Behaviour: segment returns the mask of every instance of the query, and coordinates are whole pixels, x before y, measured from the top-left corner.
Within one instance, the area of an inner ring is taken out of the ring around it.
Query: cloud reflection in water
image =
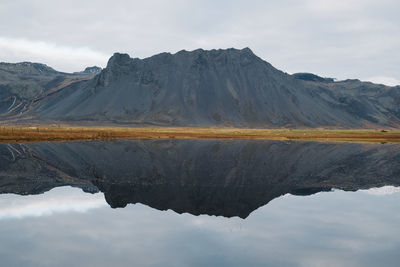
[[[140,204],[130,205],[123,209],[112,209],[108,207],[101,194],[87,194],[78,189],[65,187],[52,190],[42,195],[30,196],[0,195],[1,218],[0,223],[0,255],[5,266],[133,266],[331,266],[395,266],[400,259],[398,253],[400,246],[400,231],[398,227],[400,219],[396,212],[400,207],[400,192],[389,195],[373,195],[360,192],[345,192],[338,190],[320,193],[305,197],[287,194],[256,210],[246,219],[184,214],[180,215],[172,211],[159,211]],[[18,220],[3,220],[6,218],[22,218]]]
[[[49,215],[56,213],[75,212],[85,212],[91,209],[107,206],[102,193],[92,194],[84,193],[80,188],[60,187],[59,188],[55,188],[48,192],[38,195],[20,196],[12,194],[8,194],[0,195],[0,219],[16,218],[35,217]]]

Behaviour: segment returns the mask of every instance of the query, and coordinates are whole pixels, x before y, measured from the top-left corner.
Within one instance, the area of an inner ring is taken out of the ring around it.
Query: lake
[[[17,144],[0,144],[0,256],[3,266],[399,266],[400,259],[400,144],[339,143],[241,140],[120,140],[107,142],[50,142]]]

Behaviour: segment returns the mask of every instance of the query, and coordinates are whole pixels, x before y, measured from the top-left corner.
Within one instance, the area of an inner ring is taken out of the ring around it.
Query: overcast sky
[[[356,78],[390,84],[400,84],[400,0],[275,0],[240,1],[236,0],[222,1],[155,0],[137,1],[99,0],[93,1],[71,0],[65,1],[43,0],[0,0],[0,61],[10,62],[31,61],[44,63],[60,71],[72,72],[82,70],[86,66],[97,65],[104,68],[108,59],[114,52],[126,52],[132,57],[144,58],[160,52],[176,52],[183,49],[192,50],[199,48],[209,49],[234,47],[239,48],[249,47],[256,54],[276,67],[289,73],[300,72],[312,72],[324,76],[341,79]]]

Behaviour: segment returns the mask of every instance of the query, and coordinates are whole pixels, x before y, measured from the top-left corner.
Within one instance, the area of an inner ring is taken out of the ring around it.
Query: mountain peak
[[[93,66],[91,67],[86,67],[85,70],[79,72],[75,72],[72,74],[89,74],[89,75],[93,74],[95,75],[101,72],[102,70],[103,69],[97,66]]]
[[[24,74],[32,74],[51,73],[57,73],[57,71],[50,67],[44,64],[40,63],[27,62],[11,63],[2,63],[4,62],[0,63],[0,69],[8,70],[9,71],[13,71]]]
[[[246,47],[240,50],[243,52],[250,53],[254,54],[252,50],[248,47]]]
[[[292,75],[295,79],[305,80],[306,81],[323,82],[334,82],[334,78],[327,78],[321,77],[317,75],[310,73],[296,73]]]
[[[91,67],[86,67],[84,71],[83,72],[83,73],[92,74],[97,74],[101,72],[102,68],[101,68],[97,66],[93,66]]]
[[[229,66],[227,65],[245,66],[251,63],[258,62],[263,62],[263,60],[256,56],[248,47],[241,49],[232,48],[224,49],[214,49],[210,50],[198,49],[191,51],[182,50],[171,56],[177,60],[181,62],[187,62],[188,64],[192,64],[200,66],[206,66],[210,64],[216,64],[219,66]]]
[[[241,55],[245,54],[250,55],[255,55],[250,48],[246,47],[247,48],[239,49],[235,48],[219,49],[205,50],[200,48],[192,51],[182,50],[177,53],[178,54],[200,54],[214,56],[218,56],[223,54],[226,55]]]
[[[109,60],[107,64],[107,68],[117,66],[125,66],[129,65],[132,60],[132,59],[128,54],[124,53],[119,53],[117,52],[113,54],[113,55]]]

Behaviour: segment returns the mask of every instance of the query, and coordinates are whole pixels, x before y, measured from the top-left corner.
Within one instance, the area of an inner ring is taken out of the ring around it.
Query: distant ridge
[[[324,78],[311,73],[296,73],[292,75],[292,76],[297,79],[309,81],[324,82],[333,82],[335,81],[334,78]]]
[[[84,71],[78,72],[73,73],[75,74],[97,74],[101,72],[102,68],[95,66],[91,66],[93,67],[86,67]]]
[[[400,87],[391,87],[353,80],[335,81],[331,78],[323,78],[313,74],[305,73],[290,75],[275,69],[272,65],[258,57],[249,48],[239,49],[232,49],[181,51],[174,54],[162,53],[145,59],[133,58],[126,54],[115,53],[109,60],[106,69],[87,69],[89,73],[78,73],[95,76],[88,78],[83,78],[52,90],[51,94],[41,95],[21,113],[13,116],[3,115],[3,119],[29,123],[33,121],[49,122],[61,122],[85,124],[111,124],[177,126],[208,126],[269,128],[284,127],[292,128],[313,127],[350,128],[400,127]]]

